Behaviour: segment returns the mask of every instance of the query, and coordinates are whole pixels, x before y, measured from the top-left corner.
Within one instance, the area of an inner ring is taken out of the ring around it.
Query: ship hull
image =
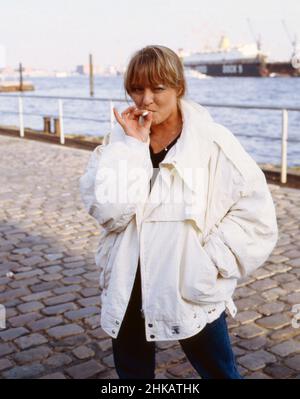
[[[249,62],[245,63],[241,62],[233,62],[231,63],[197,64],[192,65],[188,64],[184,64],[185,67],[189,67],[209,76],[224,77],[266,77],[275,75],[282,76],[299,76],[299,70],[295,69],[289,62],[279,62],[267,63]]]

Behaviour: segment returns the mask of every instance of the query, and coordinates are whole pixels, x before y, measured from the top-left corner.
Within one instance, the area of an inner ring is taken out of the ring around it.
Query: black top
[[[152,149],[151,145],[149,145],[150,154],[153,167],[153,168],[157,168],[159,167],[159,163],[164,159],[167,153],[170,149],[176,142],[180,136],[181,132],[169,145],[159,152],[158,153],[154,153]]]
[[[176,142],[180,136],[181,132],[169,145],[159,152],[158,153],[154,153],[152,149],[151,145],[149,145],[150,155],[153,167],[153,173],[152,177],[150,181],[150,192],[159,171],[159,163],[162,162],[168,152]]]

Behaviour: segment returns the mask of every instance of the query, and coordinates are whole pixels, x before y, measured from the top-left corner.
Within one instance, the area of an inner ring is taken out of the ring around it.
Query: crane
[[[249,27],[249,29],[256,43],[258,51],[261,51],[261,37],[260,33],[257,37],[255,34],[251,23],[250,18],[247,18],[247,22]]]
[[[295,55],[296,55],[298,47],[298,41],[297,34],[294,35],[294,40],[292,37],[285,22],[285,20],[282,20],[282,24],[287,35],[292,46],[293,50],[292,57]]]

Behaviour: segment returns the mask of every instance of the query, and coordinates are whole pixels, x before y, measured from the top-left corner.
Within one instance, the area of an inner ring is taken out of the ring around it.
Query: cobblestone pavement
[[[78,180],[85,168],[91,152],[16,138],[0,137],[0,303],[7,307],[7,329],[0,329],[0,378],[118,378],[114,369],[110,337],[99,327],[99,307],[98,274],[94,261],[94,253],[98,243],[98,224],[83,210],[78,189]],[[228,317],[231,337],[241,374],[249,378],[300,378],[300,327],[293,326],[292,321],[296,314],[292,312],[293,305],[300,304],[300,248],[299,235],[300,213],[300,190],[270,186],[276,205],[281,238],[269,259],[254,275],[240,283],[234,298],[239,311],[235,319]],[[187,360],[177,341],[157,342],[157,378],[200,378]]]

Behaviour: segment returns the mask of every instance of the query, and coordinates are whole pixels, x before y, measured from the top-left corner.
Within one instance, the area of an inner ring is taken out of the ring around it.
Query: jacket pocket
[[[200,296],[209,295],[215,290],[218,272],[215,266],[204,250],[201,244],[201,234],[197,232],[189,222],[188,223],[185,237],[185,241],[183,244],[182,255],[180,265],[179,290],[183,298],[192,301]]]
[[[220,302],[224,301],[226,304],[231,302],[234,291],[237,285],[237,279],[233,278],[229,278],[217,277],[214,288],[211,291],[204,294],[196,290],[193,290],[187,293],[187,295],[183,298],[200,305],[211,305]]]

